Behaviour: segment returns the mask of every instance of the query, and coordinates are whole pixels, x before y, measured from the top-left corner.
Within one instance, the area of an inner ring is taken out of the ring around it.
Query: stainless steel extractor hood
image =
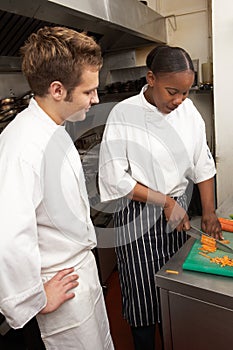
[[[1,16],[8,14],[17,17],[17,21],[21,19],[22,24],[25,28],[25,32],[21,30],[21,38],[20,43],[32,32],[39,27],[46,24],[59,24],[86,31],[94,35],[102,47],[103,53],[112,51],[138,47],[153,43],[166,43],[166,37],[165,18],[137,0],[32,0],[1,0],[0,7],[0,27],[2,21]],[[4,41],[7,42],[7,34],[10,38],[14,38],[14,34],[19,36],[17,31],[22,27],[14,25],[10,30],[4,32]],[[7,55],[0,52],[0,55]],[[1,48],[1,39],[0,41],[0,50]],[[24,19],[28,18],[28,22]],[[14,50],[17,51],[17,46]]]

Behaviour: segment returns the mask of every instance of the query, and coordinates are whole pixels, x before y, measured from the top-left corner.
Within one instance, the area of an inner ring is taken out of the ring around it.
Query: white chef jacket
[[[213,177],[216,172],[214,162],[206,141],[205,124],[200,114],[190,99],[186,98],[180,106],[169,114],[163,114],[143,97],[147,84],[139,94],[122,101],[113,107],[107,120],[100,149],[99,170],[99,184],[101,201],[113,200],[125,196],[133,189],[138,182],[152,189],[173,197],[180,196],[184,193],[190,178],[195,184]]]
[[[0,311],[4,314],[9,325],[14,328],[20,328],[43,308],[47,304],[41,276],[45,279],[54,275],[58,270],[74,266],[78,269],[89,261],[88,255],[90,251],[96,244],[96,237],[90,217],[89,206],[81,163],[76,148],[64,128],[54,123],[38,105],[33,98],[28,107],[18,115],[4,130],[0,136],[0,224],[1,228],[0,239]],[[83,283],[80,279],[79,285]],[[94,310],[89,310],[90,314]]]

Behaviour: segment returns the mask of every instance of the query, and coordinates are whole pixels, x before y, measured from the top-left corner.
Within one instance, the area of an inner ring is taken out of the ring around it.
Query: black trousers
[[[39,328],[35,317],[29,321],[22,329],[23,333],[24,340],[26,347],[27,350],[45,350],[45,346],[41,338],[41,336]]]
[[[36,318],[32,318],[22,329],[13,330],[15,329],[10,329],[4,336],[0,335],[0,349],[3,350],[45,350],[45,347],[43,342],[41,338],[40,331],[37,323]]]
[[[137,350],[155,350],[155,333],[156,327],[157,326],[153,325],[152,326],[138,327],[131,327],[132,337],[133,335],[134,349]],[[162,350],[163,348],[162,329],[162,328],[161,324],[157,324],[158,326],[161,338],[162,346]]]
[[[133,336],[134,345],[134,349],[137,350],[155,350],[155,325],[151,325],[153,326],[137,327],[131,327],[132,336]]]

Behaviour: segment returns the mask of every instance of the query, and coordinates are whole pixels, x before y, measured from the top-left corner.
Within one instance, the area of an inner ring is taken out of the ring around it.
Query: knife
[[[193,226],[191,226],[190,230],[186,231],[187,234],[199,240],[201,240],[202,235],[204,235],[208,237],[215,238],[205,233]],[[233,254],[233,249],[225,244],[224,244],[219,240],[215,239],[216,243],[216,247],[221,250],[226,252],[229,253]]]

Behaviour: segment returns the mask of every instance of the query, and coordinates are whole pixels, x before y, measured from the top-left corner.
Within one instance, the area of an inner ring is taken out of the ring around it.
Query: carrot
[[[222,230],[224,231],[233,232],[233,220],[220,217],[218,219],[221,225]]]
[[[210,258],[207,254],[200,252],[199,253],[199,254],[209,259],[211,259],[211,256]]]
[[[173,274],[177,274],[178,276],[179,272],[175,270],[166,270],[167,273]]]
[[[216,243],[214,242],[216,242],[214,238],[210,236],[202,235],[201,240],[202,243],[206,243],[206,244],[214,246]]]
[[[222,266],[220,267],[229,266],[233,266],[233,259],[232,259],[227,256],[220,257],[216,257],[212,258],[207,255],[207,254],[200,252],[198,253],[206,258],[210,259],[210,262],[214,263],[219,264]]]
[[[233,232],[233,225],[229,225],[225,223],[221,223],[220,221],[221,227],[221,229],[224,231]]]
[[[201,250],[205,252],[212,252],[216,251],[217,247],[216,249],[216,241],[213,237],[209,237],[205,235],[202,235],[201,239],[202,247],[201,245]]]
[[[218,217],[218,219],[220,223],[224,223],[230,225],[232,225],[233,227],[233,220],[231,219],[224,218],[222,217]]]
[[[221,243],[226,244],[230,244],[230,240],[224,240],[226,239],[222,240],[221,239]]]
[[[227,256],[222,256],[224,257],[219,257],[211,258],[210,261],[221,265],[221,267],[228,266],[233,266],[233,259],[232,259]]]

